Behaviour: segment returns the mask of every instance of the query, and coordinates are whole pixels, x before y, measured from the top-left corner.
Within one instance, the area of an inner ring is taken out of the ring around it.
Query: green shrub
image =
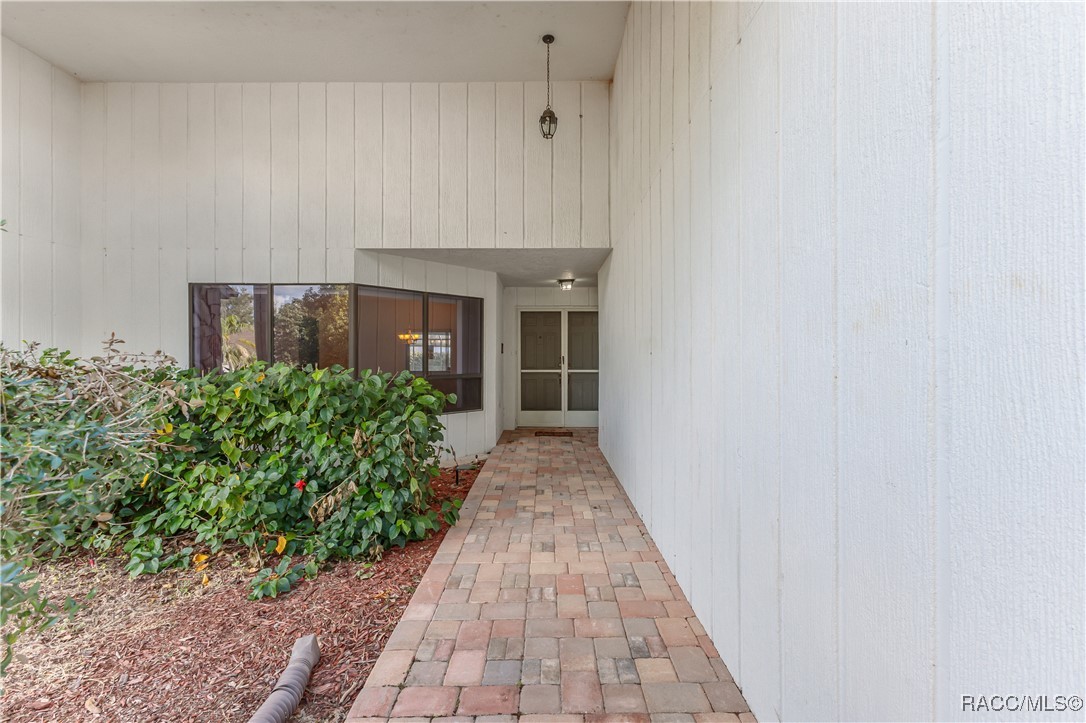
[[[0,507],[0,624],[6,625],[8,647],[28,627],[49,624],[72,605],[55,605],[41,597],[32,569],[33,561],[83,548],[104,552],[124,549],[132,576],[191,564],[196,548],[213,554],[228,544],[244,544],[257,566],[272,558],[252,583],[252,597],[281,594],[329,558],[377,557],[387,547],[422,538],[439,527],[441,515],[453,522],[458,504],[432,510],[432,489],[443,432],[439,417],[448,399],[423,379],[348,371],[259,364],[204,376],[175,367],[167,357],[124,355],[111,339],[104,356],[81,360],[55,350],[0,350],[0,375],[3,381]],[[308,562],[290,567],[290,555],[308,555]],[[206,554],[196,556],[197,570],[206,564]]]
[[[184,376],[178,384],[178,406],[158,433],[158,442],[165,448],[148,477],[130,490],[119,511],[121,519],[132,524],[132,538],[125,546],[134,556],[129,568],[136,574],[145,570],[137,552],[174,535],[193,535],[195,544],[217,551],[226,543],[237,542],[249,547],[256,556],[273,553],[310,554],[319,559],[379,554],[385,548],[421,538],[439,526],[438,514],[429,508],[432,495],[430,481],[437,473],[437,453],[443,430],[438,419],[447,399],[425,380],[403,373],[397,376],[363,373],[358,377],[338,367],[314,370],[259,363],[233,371]]]
[[[132,470],[155,464],[157,447],[149,433],[173,404],[171,371],[162,357],[123,354],[116,339],[109,340],[103,356],[82,361],[55,349],[40,351],[34,345],[17,352],[0,347],[0,471],[0,565],[0,625],[5,627],[6,655],[0,662],[0,673],[10,660],[11,643],[29,627],[49,625],[73,604],[56,605],[42,597],[31,568],[36,558],[57,556],[80,547],[109,550],[114,536],[125,529],[115,523],[115,508],[133,485]]]

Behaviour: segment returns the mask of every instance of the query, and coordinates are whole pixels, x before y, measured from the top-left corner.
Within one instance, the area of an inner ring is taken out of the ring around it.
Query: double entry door
[[[568,310],[520,310],[520,384],[518,424],[522,426],[548,426],[593,427],[598,425],[599,354],[598,347],[598,310]]]

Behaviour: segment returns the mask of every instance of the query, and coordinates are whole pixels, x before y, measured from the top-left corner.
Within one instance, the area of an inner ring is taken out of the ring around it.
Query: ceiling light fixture
[[[557,281],[562,291],[571,291],[573,287],[575,279],[569,278],[567,279],[560,279]]]
[[[544,139],[552,139],[555,133],[558,122],[557,116],[551,108],[550,54],[550,46],[555,40],[554,36],[550,34],[542,35],[542,41],[546,44],[547,50],[546,71],[547,93],[547,105],[539,120],[540,129]]]

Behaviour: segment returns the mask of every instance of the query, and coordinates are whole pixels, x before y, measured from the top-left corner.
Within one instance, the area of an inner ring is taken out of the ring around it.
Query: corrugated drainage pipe
[[[249,723],[285,723],[294,712],[308,683],[312,670],[319,661],[320,653],[316,635],[309,635],[298,639],[295,643],[288,663],[268,698],[250,719]]]

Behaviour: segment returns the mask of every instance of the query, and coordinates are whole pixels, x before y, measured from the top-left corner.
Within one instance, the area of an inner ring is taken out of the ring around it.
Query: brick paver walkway
[[[460,523],[450,530],[348,715],[350,722],[395,720],[563,722],[754,721],[741,694],[596,445],[596,431],[576,431],[574,438],[538,437],[528,430],[506,433],[478,477],[462,509]]]

